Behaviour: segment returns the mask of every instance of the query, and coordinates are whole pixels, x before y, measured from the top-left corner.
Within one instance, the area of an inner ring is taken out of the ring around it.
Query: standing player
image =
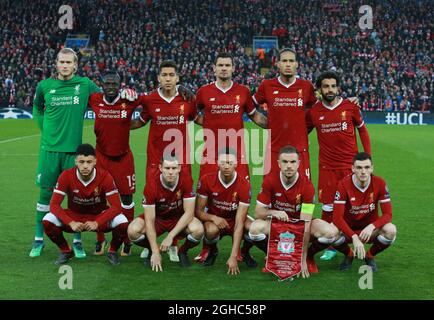
[[[200,113],[195,122],[203,126],[205,144],[200,169],[200,178],[209,173],[215,173],[218,169],[217,159],[218,157],[218,151],[228,147],[235,149],[237,156],[237,173],[241,175],[245,179],[249,180],[249,171],[248,160],[245,155],[244,136],[244,127],[243,114],[247,113],[251,120],[259,126],[263,128],[267,128],[267,118],[255,108],[250,91],[247,87],[232,81],[232,76],[235,68],[231,54],[225,52],[218,54],[215,62],[214,71],[216,78],[216,82],[201,87],[198,91],[196,97],[197,108]],[[195,259],[202,262],[206,259],[209,249],[204,242],[202,251]]]
[[[362,152],[355,155],[352,168],[353,174],[342,179],[338,184],[337,190],[334,203],[333,222],[336,226],[343,234],[336,244],[335,248],[346,255],[340,266],[340,270],[344,271],[350,269],[355,256],[360,259],[364,259],[366,264],[372,268],[372,271],[377,271],[377,266],[374,259],[376,255],[384,250],[394,243],[397,231],[395,225],[391,223],[392,219],[392,209],[390,197],[385,181],[381,178],[372,174],[374,168],[369,154]],[[366,254],[364,243],[373,243]],[[378,204],[380,205],[382,214],[379,218],[378,209]],[[351,241],[354,248],[354,253],[348,244]]]
[[[89,78],[76,76],[78,65],[78,58],[75,52],[69,48],[65,48],[59,51],[56,59],[57,79],[50,78],[43,80],[37,86],[34,100],[33,115],[36,120],[41,131],[40,153],[39,157],[36,182],[40,189],[39,199],[37,204],[35,241],[29,255],[31,257],[36,257],[40,255],[44,246],[42,219],[49,210],[49,204],[55,184],[61,172],[74,166],[75,151],[82,141],[83,121],[90,94],[101,90]],[[82,247],[80,233],[75,233],[73,247],[76,258],[84,258],[86,255]]]
[[[333,72],[325,72],[316,80],[316,86],[320,91],[323,100],[318,102],[307,112],[306,121],[309,133],[315,127],[319,145],[319,169],[318,192],[319,202],[323,204],[322,209],[322,220],[332,223],[333,203],[338,181],[352,173],[351,167],[353,159],[358,150],[356,132],[357,128],[365,152],[371,154],[370,138],[362,117],[360,109],[357,105],[346,99],[341,98],[338,94],[339,88],[339,78],[337,74]],[[336,255],[336,251],[330,249],[325,251],[321,259],[324,260],[330,260]]]
[[[296,78],[298,63],[296,59],[296,54],[292,49],[284,48],[279,53],[277,67],[278,65],[280,75],[276,78],[263,80],[253,98],[254,101],[257,105],[266,103],[268,107],[268,125],[271,135],[267,149],[271,150],[271,154],[267,151],[267,158],[264,163],[271,163],[271,173],[272,172],[279,172],[278,162],[279,150],[283,147],[289,144],[293,146],[298,150],[300,158],[300,173],[310,178],[310,168],[308,146],[308,137],[305,119],[305,111],[313,105],[317,100],[314,93],[314,88],[311,82],[309,81]],[[264,173],[269,173],[270,171],[265,168]]]
[[[152,253],[151,257],[145,257],[144,264],[146,267],[151,266],[153,271],[162,271],[162,260],[160,251],[167,251],[171,246],[176,236],[187,236],[183,246],[179,250],[178,255],[181,266],[187,267],[191,264],[188,258],[187,251],[197,245],[203,237],[203,227],[199,220],[194,217],[195,196],[193,190],[193,182],[191,176],[185,172],[181,172],[181,166],[177,158],[169,154],[164,154],[161,160],[159,168],[161,174],[146,181],[143,200],[144,213],[137,218],[129,225],[128,232],[129,237],[135,244],[149,249]],[[156,238],[165,232],[169,232],[159,247]]]
[[[194,99],[190,102],[186,101],[178,92],[177,84],[179,80],[176,63],[173,61],[163,61],[160,65],[158,79],[160,86],[157,90],[147,95],[142,95],[140,104],[144,107],[139,119],[131,121],[131,129],[136,129],[144,126],[149,120],[151,121],[148,138],[147,153],[146,181],[151,180],[160,173],[159,167],[160,161],[164,153],[170,153],[174,152],[181,164],[182,170],[191,175],[191,168],[189,158],[189,146],[187,130],[187,120],[196,120],[197,114]]]
[[[244,129],[243,114],[247,113],[250,118],[259,126],[263,128],[267,128],[267,118],[256,110],[249,89],[242,85],[232,81],[232,75],[235,69],[232,56],[228,53],[219,53],[215,61],[214,72],[216,76],[216,82],[204,86],[199,89],[196,96],[196,102],[197,108],[201,113],[195,122],[203,126],[205,143],[202,161],[200,168],[200,177],[210,173],[215,173],[218,168],[217,161],[218,155],[218,151],[228,147],[236,150],[237,154],[237,173],[241,175],[245,179],[249,180],[249,172],[248,161],[245,156],[244,137]]]
[[[134,158],[129,143],[131,117],[140,100],[133,102],[120,98],[120,79],[118,73],[107,73],[103,79],[103,89],[104,93],[96,93],[92,94],[89,100],[89,104],[95,113],[95,119],[94,130],[96,137],[96,152],[98,160],[98,166],[108,171],[113,177],[120,194],[122,203],[122,211],[130,223],[134,218],[134,208],[133,195],[135,191],[135,181]],[[104,233],[98,233],[95,251],[96,256],[104,254],[105,240]],[[131,243],[128,240],[124,245],[121,255],[125,256],[130,254]]]
[[[250,187],[250,182],[236,172],[237,161],[237,157],[234,150],[230,149],[225,149],[218,154],[218,165],[219,169],[215,172],[203,176],[198,183],[197,194],[196,217],[204,223],[205,233],[205,237],[204,241],[208,244],[210,252],[203,263],[204,267],[213,265],[218,254],[217,243],[222,236],[229,235],[233,235],[233,240],[231,254],[226,263],[228,267],[228,274],[239,274],[237,255],[239,251],[242,238],[245,230],[248,230],[251,222],[247,217],[247,213],[250,203],[251,194]],[[256,263],[250,255],[247,255],[242,257],[247,265],[255,267]]]
[[[90,94],[101,91],[89,78],[76,76],[78,65],[78,58],[75,52],[69,48],[59,50],[56,60],[57,79],[50,78],[41,81],[36,88],[33,110],[33,115],[41,131],[40,153],[38,163],[36,183],[40,188],[40,193],[37,205],[36,220],[36,232],[35,239],[29,257],[40,257],[44,245],[42,219],[49,210],[49,205],[53,190],[60,173],[64,170],[74,166],[76,147],[82,143],[83,120]],[[73,247],[74,253],[77,258],[84,258],[86,255],[82,247],[80,233],[75,233]],[[121,95],[131,100],[135,99],[135,92],[127,89],[122,91]]]
[[[109,173],[103,169],[96,167],[96,158],[95,149],[89,144],[78,145],[75,161],[76,167],[63,171],[58,180],[50,204],[50,212],[44,216],[43,223],[47,236],[62,250],[55,264],[59,265],[67,263],[74,255],[62,233],[82,232],[86,231],[103,232],[112,231],[112,239],[110,248],[107,255],[109,262],[113,265],[119,265],[117,251],[127,235],[128,220],[121,212],[121,205],[116,187],[113,179]],[[68,198],[68,209],[62,209],[61,204],[67,194]]]
[[[269,217],[272,216],[282,221],[297,223],[300,221],[300,215],[302,204],[312,204],[314,199],[314,188],[310,180],[303,174],[299,172],[300,161],[297,149],[291,146],[285,146],[280,150],[278,160],[279,172],[273,172],[265,177],[262,186],[261,190],[257,198],[257,203],[255,211],[257,219],[252,223],[249,232],[249,238],[257,247],[266,253],[267,251],[267,237],[269,233],[270,225],[271,221]],[[303,245],[302,270],[303,276],[309,276],[309,273],[318,272],[314,259],[314,255],[321,247],[326,246],[334,242],[338,235],[338,230],[330,224],[320,219],[314,219],[307,228],[305,232],[311,236],[312,244],[307,251],[309,237],[305,238]]]

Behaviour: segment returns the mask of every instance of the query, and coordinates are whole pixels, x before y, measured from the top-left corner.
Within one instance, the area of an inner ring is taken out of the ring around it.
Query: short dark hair
[[[104,81],[106,77],[115,77],[119,79],[120,81],[120,77],[119,74],[115,71],[109,71],[105,73],[103,77],[103,79]]]
[[[232,155],[236,157],[237,157],[237,153],[235,149],[229,147],[225,147],[225,148],[220,149],[218,153],[218,157],[220,157],[222,155]]]
[[[361,161],[368,160],[368,158],[371,162],[372,164],[372,160],[371,155],[365,152],[360,152],[356,154],[353,159],[353,164],[357,161]]]
[[[233,57],[231,53],[227,52],[221,52],[219,53],[218,53],[214,63],[215,65],[217,64],[217,60],[220,58],[230,58],[233,65]]]
[[[327,71],[320,74],[320,75],[317,79],[315,84],[318,89],[321,87],[321,84],[324,79],[335,79],[336,81],[337,86],[339,87],[340,83],[340,80],[339,75],[335,72],[331,71]]]
[[[95,148],[92,145],[88,144],[82,144],[78,146],[76,150],[76,156],[82,155],[85,156],[96,156]]]
[[[288,145],[283,147],[282,147],[279,152],[279,157],[282,154],[290,154],[294,153],[298,155],[299,155],[299,154],[298,150],[294,147],[290,145]]]
[[[170,161],[168,162],[177,161],[179,164],[179,160],[178,158],[174,152],[164,152],[160,160],[160,164],[163,164],[164,161]]]
[[[281,57],[282,54],[286,52],[290,52],[294,54],[295,55],[295,59],[297,60],[297,56],[296,52],[292,49],[287,47],[283,48],[278,52],[277,60],[280,61]]]
[[[165,60],[161,62],[159,66],[159,73],[161,73],[161,70],[164,68],[174,68],[176,74],[178,71],[177,64],[172,60]]]

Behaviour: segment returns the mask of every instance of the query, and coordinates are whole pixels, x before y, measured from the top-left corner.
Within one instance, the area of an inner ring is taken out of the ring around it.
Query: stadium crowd
[[[85,33],[90,35],[90,47],[94,48],[93,53],[81,55],[79,73],[99,83],[104,71],[117,69],[125,85],[142,92],[155,88],[158,64],[164,59],[174,59],[180,67],[181,82],[194,90],[213,80],[212,63],[218,51],[226,50],[234,54],[236,67],[235,80],[250,86],[253,92],[263,78],[260,68],[263,64],[263,57],[251,54],[245,49],[251,47],[253,36],[278,36],[280,47],[291,47],[297,51],[300,63],[299,76],[313,81],[323,71],[329,69],[338,71],[344,80],[342,87],[344,96],[359,96],[363,110],[407,111],[433,112],[433,15],[430,1],[363,1],[372,6],[374,14],[373,30],[361,31],[358,24],[361,15],[358,10],[362,3],[358,1],[287,1],[283,0],[269,1],[249,0],[237,2],[220,0],[164,1],[125,0],[121,1],[97,0],[70,1],[74,16],[74,31],[60,30],[58,24],[61,15],[58,11],[63,2],[59,0],[16,1],[6,0],[0,3],[0,18],[2,22],[0,57],[0,103],[31,107],[37,82],[43,77],[49,77],[54,69],[52,63],[58,50],[63,46],[68,33]],[[277,72],[272,68],[264,77],[273,77]],[[274,56],[268,60],[274,62]]]

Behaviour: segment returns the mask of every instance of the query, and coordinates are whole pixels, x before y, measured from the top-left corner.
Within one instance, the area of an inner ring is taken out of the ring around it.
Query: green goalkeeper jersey
[[[62,80],[50,78],[40,82],[37,87],[34,102],[34,117],[43,117],[43,122],[40,124],[42,132],[41,143],[41,150],[59,152],[75,152],[78,145],[82,144],[82,138],[84,115],[88,102],[89,97],[92,93],[101,91],[97,85],[87,77],[75,76],[69,80]]]

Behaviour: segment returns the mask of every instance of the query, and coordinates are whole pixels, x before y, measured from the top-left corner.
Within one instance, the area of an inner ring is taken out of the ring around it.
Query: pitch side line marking
[[[0,144],[16,141],[23,140],[29,138],[31,138],[36,137],[42,135],[40,134],[41,133],[27,136],[23,136],[15,138],[8,139],[4,140],[0,140]],[[82,127],[85,128],[91,127],[94,125],[90,125]]]

